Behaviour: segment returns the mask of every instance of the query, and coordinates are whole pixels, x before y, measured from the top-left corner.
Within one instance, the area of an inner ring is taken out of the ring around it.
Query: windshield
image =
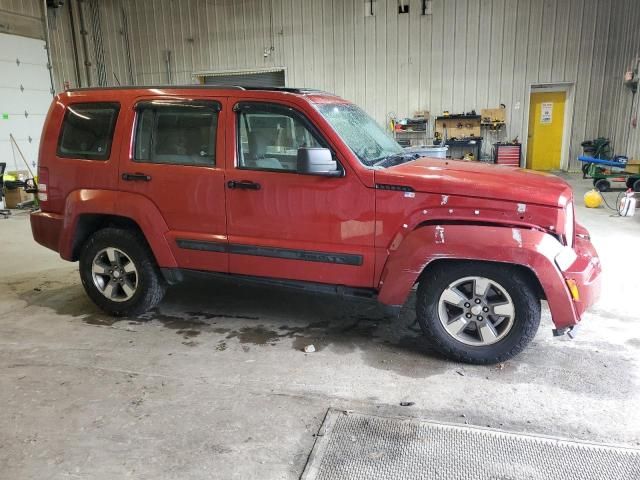
[[[370,116],[354,104],[321,104],[316,106],[320,112],[364,165],[372,166],[387,157],[402,154],[404,151],[401,146],[384,131]]]

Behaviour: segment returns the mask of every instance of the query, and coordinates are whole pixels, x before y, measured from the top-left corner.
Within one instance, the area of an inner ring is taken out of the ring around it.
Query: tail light
[[[37,183],[38,187],[38,192],[37,197],[40,202],[46,202],[48,199],[48,194],[49,172],[47,167],[39,167],[38,172],[38,179]]]

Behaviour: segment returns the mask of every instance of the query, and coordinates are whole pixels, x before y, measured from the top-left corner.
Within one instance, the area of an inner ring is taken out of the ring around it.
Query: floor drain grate
[[[636,480],[640,479],[640,450],[629,448],[562,440],[549,437],[517,434],[481,428],[435,423],[417,419],[383,417],[329,410],[302,477],[303,480],[328,480],[339,479],[362,480],[392,479],[399,480],[417,479],[532,480],[560,479],[565,480]]]

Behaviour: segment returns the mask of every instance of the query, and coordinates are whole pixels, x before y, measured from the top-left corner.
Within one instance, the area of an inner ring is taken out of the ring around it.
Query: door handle
[[[121,178],[125,181],[144,181],[146,182],[151,181],[151,176],[143,173],[123,173]]]
[[[230,189],[241,189],[256,190],[260,190],[261,187],[259,183],[254,182],[246,180],[239,181],[233,180],[227,181],[227,187]]]

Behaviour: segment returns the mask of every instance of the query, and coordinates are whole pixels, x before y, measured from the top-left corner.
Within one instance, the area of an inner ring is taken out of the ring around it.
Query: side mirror
[[[300,147],[297,152],[297,173],[301,174],[325,176],[329,176],[333,177],[342,176],[342,171],[338,168],[338,164],[333,158],[330,150],[326,148],[320,148]]]

